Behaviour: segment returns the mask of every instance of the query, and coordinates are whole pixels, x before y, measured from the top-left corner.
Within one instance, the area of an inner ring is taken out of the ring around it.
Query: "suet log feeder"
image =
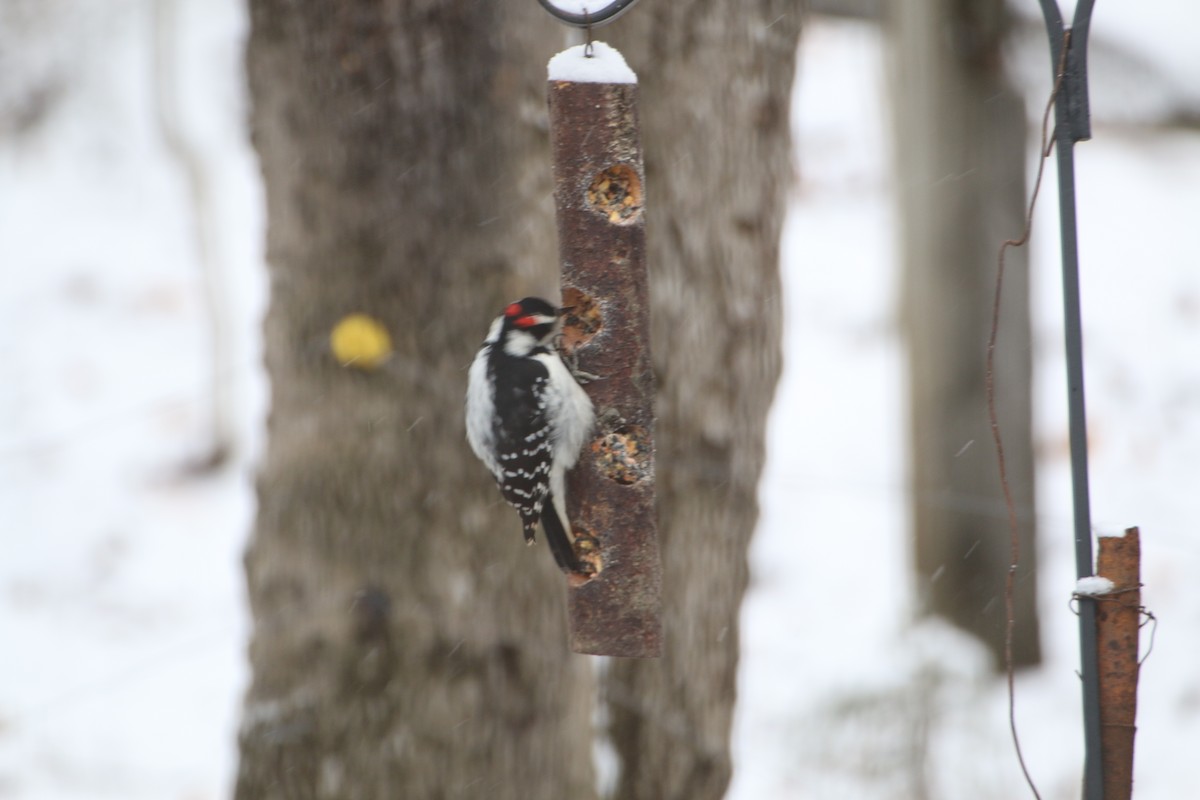
[[[645,256],[645,209],[644,168],[638,129],[636,77],[616,50],[599,41],[567,49],[548,64],[548,95],[563,303],[568,308],[562,345],[566,357],[576,359],[579,370],[597,377],[584,385],[596,406],[597,424],[577,466],[568,477],[568,508],[581,557],[596,569],[593,575],[571,577],[568,602],[572,650],[583,653],[627,657],[657,657],[662,653],[661,574],[655,507],[654,414],[655,383],[650,350],[650,311]]]

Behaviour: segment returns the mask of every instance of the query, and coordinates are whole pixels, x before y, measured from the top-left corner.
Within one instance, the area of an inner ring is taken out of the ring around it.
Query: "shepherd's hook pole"
[[[1058,170],[1069,426],[1077,578],[1093,575],[1086,428],[1073,148],[1075,143],[1090,138],[1087,75],[1087,37],[1094,0],[1078,0],[1072,26],[1066,29],[1056,0],[1039,0],[1046,22],[1054,71],[1064,63],[1064,74],[1055,103],[1056,124],[1055,139]],[[1079,599],[1079,620],[1085,749],[1083,793],[1085,800],[1104,800],[1101,754],[1101,733],[1095,598]],[[1062,48],[1068,49],[1062,60]]]

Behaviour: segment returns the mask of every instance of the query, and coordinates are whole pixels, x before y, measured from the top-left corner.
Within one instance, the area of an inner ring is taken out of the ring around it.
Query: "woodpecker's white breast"
[[[467,437],[472,449],[494,475],[501,467],[495,456],[493,420],[495,415],[494,400],[494,387],[488,379],[488,354],[490,347],[498,341],[504,317],[497,317],[492,324],[484,343],[477,353],[470,368],[466,404]]]

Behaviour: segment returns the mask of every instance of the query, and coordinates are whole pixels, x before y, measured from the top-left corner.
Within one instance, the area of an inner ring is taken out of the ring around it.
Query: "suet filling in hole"
[[[563,289],[562,296],[564,310],[561,347],[564,353],[569,355],[573,354],[597,335],[603,327],[599,306],[592,297],[573,287]]]
[[[618,164],[600,171],[593,179],[587,191],[587,201],[590,207],[607,218],[612,224],[631,224],[640,217],[643,205],[643,195],[641,181],[635,170],[625,164]]]
[[[606,477],[620,484],[631,485],[646,477],[650,469],[650,452],[647,443],[648,438],[646,430],[636,425],[628,425],[604,435],[593,442],[592,447],[597,456],[596,465]]]

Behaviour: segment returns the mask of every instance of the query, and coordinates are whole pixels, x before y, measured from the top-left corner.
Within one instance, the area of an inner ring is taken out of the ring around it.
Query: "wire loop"
[[[588,10],[578,13],[567,11],[560,7],[552,0],[538,0],[539,4],[549,13],[562,23],[579,28],[599,27],[614,20],[634,5],[638,0],[614,0],[595,12]]]

